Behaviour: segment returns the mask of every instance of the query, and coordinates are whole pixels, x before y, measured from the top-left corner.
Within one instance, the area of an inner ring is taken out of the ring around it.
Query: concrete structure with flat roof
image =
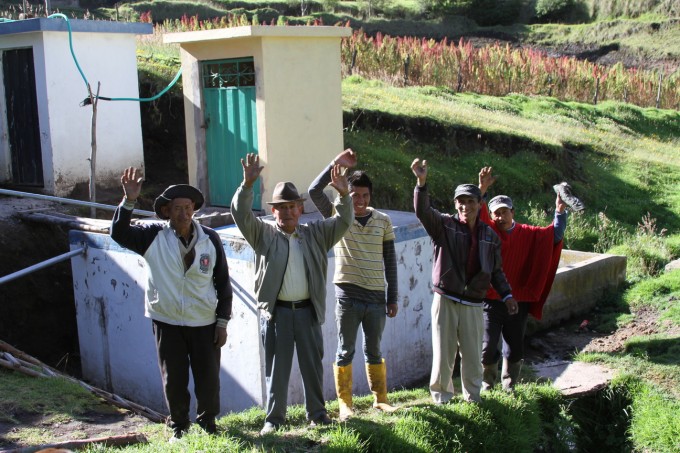
[[[93,107],[79,105],[88,95],[85,77],[96,95],[97,85],[101,83],[100,96],[139,98],[136,56],[136,35],[153,33],[151,24],[85,20],[67,20],[56,17],[30,19],[0,23],[0,106],[0,183],[59,196],[69,196],[76,184],[89,182]],[[98,102],[96,121],[96,179],[98,187],[118,187],[121,171],[128,166],[144,167],[143,149],[139,103],[134,101]],[[82,72],[75,66],[74,53]]]
[[[242,179],[241,158],[248,152],[257,152],[264,167],[253,208],[260,209],[270,199],[273,188],[280,181],[293,181],[300,191],[304,191],[322,168],[343,149],[340,40],[351,35],[350,28],[319,26],[245,26],[234,28],[167,34],[163,42],[180,44],[184,88],[189,180],[206,194],[211,205],[228,206],[232,196]]]

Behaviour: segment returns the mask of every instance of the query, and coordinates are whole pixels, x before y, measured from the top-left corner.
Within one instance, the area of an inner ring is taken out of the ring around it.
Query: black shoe
[[[316,419],[311,421],[310,424],[311,427],[326,425],[329,425],[333,423],[332,419],[326,414],[328,413],[324,413]]]
[[[214,420],[211,420],[207,421],[200,421],[196,423],[207,433],[212,435],[217,434],[217,429],[216,424]]]
[[[572,193],[572,189],[570,185],[566,182],[562,182],[553,186],[555,192],[559,195],[563,202],[569,206],[573,211],[577,212],[585,209],[584,203]]]

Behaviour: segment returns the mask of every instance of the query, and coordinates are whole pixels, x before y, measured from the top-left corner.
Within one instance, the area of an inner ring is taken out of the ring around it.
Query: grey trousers
[[[273,317],[268,320],[263,316],[260,317],[260,328],[265,354],[265,368],[267,391],[266,421],[278,426],[285,422],[287,407],[288,388],[294,352],[296,350],[303,383],[307,416],[308,420],[315,420],[327,412],[323,396],[323,372],[322,361],[324,352],[321,327],[317,320],[312,306],[295,310],[277,306]]]

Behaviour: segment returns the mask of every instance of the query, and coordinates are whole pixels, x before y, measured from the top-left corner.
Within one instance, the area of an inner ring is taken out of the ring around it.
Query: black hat
[[[465,195],[477,198],[477,200],[481,200],[482,196],[481,191],[478,186],[471,184],[462,184],[457,186],[454,193],[454,200],[461,196]]]
[[[272,200],[266,204],[273,205],[292,202],[304,201],[307,199],[300,197],[300,196],[296,188],[292,182],[280,182],[276,184],[273,193]]]
[[[509,209],[513,209],[513,204],[511,198],[507,196],[503,195],[498,195],[490,200],[488,204],[488,208],[490,212],[494,212],[498,209],[504,207]]]
[[[169,218],[163,215],[160,209],[171,201],[177,198],[186,198],[191,199],[194,203],[194,210],[199,210],[202,206],[204,202],[203,194],[196,188],[187,184],[170,185],[154,202],[153,208],[158,217],[163,220],[167,220]]]

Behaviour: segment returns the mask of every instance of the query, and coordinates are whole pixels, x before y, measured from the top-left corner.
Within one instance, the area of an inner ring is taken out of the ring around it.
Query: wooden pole
[[[658,109],[660,108],[661,100],[661,94],[663,77],[663,73],[660,69],[659,74],[659,78],[657,94],[656,101],[656,108]]]
[[[54,451],[65,451],[78,450],[91,445],[100,444],[106,447],[122,447],[142,443],[144,444],[149,443],[145,435],[138,433],[128,433],[128,434],[78,440],[73,440],[30,447],[7,450],[2,451],[6,453],[35,453],[45,449],[54,449]]]
[[[89,197],[89,202],[96,202],[96,158],[97,150],[96,131],[97,105],[101,84],[99,81],[96,96],[93,96],[89,85],[88,83],[88,90],[90,97],[92,108],[91,133],[91,143],[90,166]],[[92,218],[96,218],[96,208],[92,207],[90,209],[90,214]]]

